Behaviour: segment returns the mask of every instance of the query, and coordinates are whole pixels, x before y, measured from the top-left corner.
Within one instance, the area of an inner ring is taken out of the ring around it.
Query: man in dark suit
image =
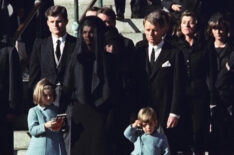
[[[62,86],[65,72],[66,66],[73,50],[76,42],[76,38],[70,35],[66,31],[66,26],[68,22],[66,8],[61,6],[52,6],[46,11],[47,21],[48,26],[51,33],[50,37],[35,40],[32,53],[30,60],[30,77],[29,84],[32,89],[38,81],[43,78],[46,78],[52,82],[53,84]]]
[[[137,111],[137,107],[136,103],[135,96],[137,96],[134,91],[137,89],[133,88],[136,86],[134,78],[135,78],[134,73],[133,55],[135,50],[134,48],[134,44],[132,40],[121,35],[116,28],[116,17],[115,13],[111,8],[105,7],[98,10],[97,17],[99,17],[106,25],[108,27],[114,31],[115,31],[113,35],[110,35],[111,37],[107,37],[104,39],[108,40],[116,35],[119,40],[116,39],[112,39],[119,44],[117,52],[109,53],[105,54],[108,56],[109,61],[108,66],[110,69],[112,73],[110,73],[112,77],[113,83],[117,86],[117,85],[121,87],[122,85],[122,89],[115,90],[115,95],[118,94],[122,94],[121,98],[123,102],[118,105],[125,105],[121,107],[120,106],[121,115],[119,118],[121,121],[119,129],[120,132],[118,138],[120,138],[118,142],[120,147],[116,149],[119,151],[117,154],[126,155],[124,154],[129,154],[132,149],[131,146],[132,144],[123,136],[122,132],[124,129],[129,123],[133,111]],[[121,81],[121,84],[117,84],[118,82],[116,81]],[[115,72],[117,76],[113,76],[114,74]],[[117,78],[117,80],[113,80],[115,78]],[[108,45],[108,41],[106,42]]]
[[[59,100],[61,91],[63,86],[64,78],[67,66],[70,59],[76,43],[76,38],[70,35],[66,31],[66,26],[68,22],[67,11],[65,7],[61,6],[52,6],[46,11],[47,23],[52,36],[48,36],[50,37],[35,40],[32,53],[30,60],[30,70],[29,87],[32,89],[39,80],[43,78],[47,78],[50,82],[56,85],[56,93],[57,95],[55,103],[56,106],[59,106]],[[69,151],[70,139],[68,133],[67,136],[69,138],[65,138],[65,142],[67,147],[67,151]],[[70,123],[68,120],[68,124]],[[68,116],[69,118],[69,113]]]
[[[148,14],[153,11],[157,9],[162,9],[162,7],[161,0],[132,0],[130,1],[131,11],[131,18],[143,18]]]
[[[166,9],[172,13],[180,13],[186,10],[195,11],[193,12],[200,13],[201,9],[202,1],[200,0],[162,0],[162,4]]]
[[[119,64],[114,64],[117,65],[121,68],[122,72],[122,77],[124,85],[124,90],[125,94],[128,94],[128,98],[131,100],[132,98],[134,98],[129,96],[134,96],[135,99],[135,95],[133,95],[132,90],[135,84],[134,83],[134,78],[135,70],[134,72],[135,67],[132,67],[135,65],[133,59],[134,61],[134,52],[135,50],[133,41],[130,39],[125,37],[119,33],[116,27],[116,17],[115,13],[111,8],[105,7],[98,10],[97,17],[98,17],[105,23],[107,27],[113,27],[117,32],[115,33],[118,33],[120,41],[123,43],[122,47],[118,47],[121,48],[121,52],[119,52],[115,54],[111,53],[112,57],[118,55],[121,61],[120,60]],[[126,109],[131,110],[133,109],[132,104],[135,104],[134,101],[130,101],[125,107]],[[127,107],[128,104],[131,107]],[[137,113],[138,109],[136,109],[136,111]]]
[[[13,46],[11,46],[9,42],[5,42],[4,38],[4,34],[6,34],[6,30],[3,28],[7,28],[8,24],[8,22],[2,22],[0,32],[0,102],[1,106],[0,117],[0,122],[1,126],[0,131],[0,138],[3,142],[1,146],[0,153],[2,155],[12,155],[14,154],[13,150],[13,124],[16,118],[17,114],[21,114],[22,102],[22,84],[21,71],[18,52],[16,50]],[[3,19],[5,19],[9,18],[7,14],[5,14],[5,8],[0,8],[0,20],[3,21],[7,21]]]
[[[99,9],[97,13],[97,17],[99,17],[106,25],[107,26],[108,26],[116,27],[116,15],[114,11],[110,8],[106,7]],[[128,47],[131,52],[134,49],[134,45],[133,41],[121,35],[124,41],[125,48],[126,47]]]
[[[117,20],[123,20],[124,19],[125,7],[126,0],[115,0],[114,2],[116,7],[116,11],[117,17],[116,15]]]
[[[175,150],[177,135],[176,127],[179,121],[180,114],[182,106],[182,101],[183,89],[182,84],[184,71],[182,62],[182,56],[179,51],[166,40],[162,38],[165,34],[165,27],[167,24],[162,11],[158,10],[153,12],[146,16],[143,22],[146,38],[146,40],[141,41],[136,44],[136,64],[139,71],[138,75],[139,77],[139,89],[142,90],[142,97],[141,101],[147,105],[153,107],[157,111],[159,120],[159,124],[163,127],[169,141],[171,152],[172,154],[176,152]]]
[[[179,20],[181,13],[185,11],[186,10],[192,11],[196,14],[199,19],[199,23],[198,28],[202,33],[204,30],[205,25],[206,27],[206,23],[209,17],[207,13],[208,8],[204,8],[204,2],[206,1],[198,0],[161,0],[162,6],[170,12],[175,19],[174,18],[175,25],[176,23],[177,25],[176,20]]]

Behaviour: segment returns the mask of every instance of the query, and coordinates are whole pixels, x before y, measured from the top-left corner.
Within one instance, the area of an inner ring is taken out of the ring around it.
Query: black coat
[[[22,108],[22,84],[21,71],[18,54],[15,48],[6,44],[0,43],[0,101],[1,105],[0,120],[1,126],[0,133],[0,137],[4,142],[4,143],[1,147],[0,154],[13,154],[13,131],[11,122],[7,119],[7,115],[10,114],[15,114],[20,113],[20,109]]]
[[[175,48],[165,41],[160,54],[154,65],[151,73],[150,74],[148,55],[148,41],[142,41],[136,44],[136,53],[137,57],[136,62],[139,72],[138,76],[140,77],[139,80],[140,89],[142,90],[142,94],[145,98],[142,100],[148,105],[153,107],[158,112],[159,118],[159,123],[164,127],[166,127],[166,122],[170,112],[179,115],[180,115],[181,109],[183,108],[181,104],[182,104],[183,88],[184,70],[183,59],[181,53]],[[169,60],[170,66],[166,67],[162,67],[162,65]]]
[[[213,54],[211,58],[212,63],[214,64],[213,67],[213,79],[211,84],[211,88],[214,96],[213,97],[217,98],[218,92],[224,92],[228,93],[225,95],[233,96],[234,89],[234,84],[233,79],[234,75],[232,71],[228,71],[226,67],[226,63],[230,61],[231,54],[234,49],[233,44],[232,46],[231,42],[227,42],[226,44],[226,48],[221,52],[223,53],[217,54],[213,43],[209,43],[208,46],[208,50],[212,52]],[[213,104],[215,104],[214,102]]]
[[[131,6],[131,13],[132,11],[131,17],[134,18],[143,18],[151,12],[157,9],[162,9],[162,7],[161,0],[150,0],[148,1],[152,4],[148,4],[147,2],[147,0],[131,0],[130,4]]]
[[[52,38],[51,36],[47,38],[35,40],[32,54],[30,60],[30,73],[29,88],[33,88],[39,80],[43,78],[47,78],[49,80],[54,84],[56,84],[59,82],[63,85],[64,78],[65,74],[65,71],[69,61],[70,61],[72,52],[73,52],[76,42],[76,38],[68,34],[66,40],[64,50],[59,64],[57,68],[56,65],[54,57],[54,52]]]
[[[97,69],[99,65],[97,61],[92,58],[89,59],[89,55],[77,55],[80,51],[84,51],[85,49],[81,47],[82,42],[78,39],[76,47],[72,57],[72,61],[69,63],[69,67],[66,73],[65,78],[64,88],[61,99],[61,109],[65,110],[72,106],[72,112],[71,116],[72,122],[71,127],[72,129],[71,134],[72,138],[71,147],[71,154],[98,154],[102,155],[108,154],[109,145],[106,141],[109,134],[110,129],[109,124],[115,122],[109,120],[112,120],[113,109],[113,105],[110,98],[109,84],[106,78],[106,71]],[[102,74],[104,71],[105,75]]]
[[[209,44],[209,50],[214,53],[214,55],[211,60],[215,63],[213,64],[215,64],[213,68],[214,72],[214,77],[212,81],[212,96],[211,104],[217,105],[212,109],[212,115],[211,119],[212,127],[212,133],[213,135],[211,145],[214,149],[221,150],[219,149],[227,150],[232,147],[233,141],[232,136],[233,138],[233,115],[230,115],[234,113],[234,108],[229,107],[231,106],[233,107],[234,99],[234,80],[233,82],[234,75],[232,70],[228,70],[226,67],[226,63],[230,61],[231,54],[233,50],[233,45],[229,42],[227,42],[225,47],[221,50],[217,52],[214,46],[214,42],[211,42],[211,44]]]
[[[172,11],[171,8],[171,7],[173,4],[177,4],[182,5],[182,11],[187,10],[194,11],[198,11],[198,9],[200,9],[202,1],[201,3],[201,0],[162,0],[162,5],[170,11]]]
[[[190,95],[207,95],[208,91],[208,85],[207,81],[211,81],[207,79],[212,77],[212,69],[213,65],[209,60],[212,53],[206,49],[205,42],[201,40],[197,39],[195,39],[194,43],[191,47],[184,39],[181,38],[178,42],[178,48],[183,52],[184,60],[186,68],[186,93]],[[210,95],[208,94],[207,98]]]
[[[17,112],[19,109],[20,105],[22,101],[22,84],[21,71],[18,54],[15,48],[10,46],[9,45],[0,43],[0,93],[0,99],[3,111],[1,112],[1,116],[5,115],[6,113],[13,112]]]
[[[185,143],[189,141],[192,146],[196,149],[206,149],[205,142],[207,138],[209,130],[209,113],[210,115],[209,106],[210,92],[208,88],[209,84],[207,83],[210,82],[212,78],[212,71],[213,65],[210,61],[210,57],[212,53],[208,51],[205,45],[205,42],[200,39],[196,38],[192,46],[187,43],[183,37],[177,42],[178,48],[183,52],[185,67],[186,65],[186,79],[184,82],[186,86],[185,88],[184,109],[185,111],[182,112],[181,121],[183,122],[181,125],[181,133],[183,138],[181,143]]]
[[[112,85],[109,78],[107,70],[107,66],[104,48],[104,34],[106,29],[104,23],[97,17],[85,17],[81,23],[79,29],[79,35],[75,49],[67,71],[66,72],[63,90],[61,98],[61,109],[65,110],[72,107],[71,122],[72,120],[71,129],[71,154],[89,155],[93,154],[100,155],[108,155],[113,153],[113,148],[117,142],[114,138],[119,136],[116,132],[119,128],[115,120],[118,116],[119,112],[115,111],[119,109],[116,108],[117,104],[123,104],[115,101],[115,94],[112,90]],[[89,51],[83,37],[82,38],[83,27],[88,25],[91,26],[95,29],[93,43],[94,47]],[[111,153],[108,151],[112,150]]]

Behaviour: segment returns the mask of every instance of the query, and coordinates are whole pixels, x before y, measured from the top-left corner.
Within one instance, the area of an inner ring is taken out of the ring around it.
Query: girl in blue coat
[[[158,125],[156,112],[150,107],[146,107],[141,109],[140,109],[137,120],[132,124],[127,127],[124,132],[125,137],[133,143],[134,143],[134,149],[131,155],[170,155],[168,143],[167,139],[165,135],[157,131]]]
[[[63,118],[55,119],[53,118],[56,118],[58,109],[53,105],[53,103],[55,99],[55,91],[51,83],[46,79],[41,79],[37,84],[34,90],[33,97],[34,102],[36,106],[30,109],[28,115],[28,124],[29,132],[32,136],[26,155],[66,155],[65,147],[62,134],[60,131],[60,129],[63,123]]]

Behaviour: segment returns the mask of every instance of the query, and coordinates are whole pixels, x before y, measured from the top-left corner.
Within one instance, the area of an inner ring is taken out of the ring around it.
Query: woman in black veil
[[[80,24],[77,43],[71,62],[70,61],[68,72],[65,78],[64,90],[62,95],[61,108],[64,112],[66,110],[68,114],[71,112],[71,155],[108,155],[113,154],[111,151],[114,147],[112,136],[115,129],[114,124],[114,105],[112,101],[114,101],[110,88],[109,81],[106,70],[105,51],[105,42],[104,35],[106,27],[104,23],[99,18],[92,16],[85,18]]]

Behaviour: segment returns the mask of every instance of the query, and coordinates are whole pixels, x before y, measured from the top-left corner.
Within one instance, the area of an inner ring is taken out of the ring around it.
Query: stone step
[[[140,42],[143,38],[143,34],[141,33],[120,33],[125,37],[131,39],[134,43],[135,45],[139,40]]]
[[[118,21],[117,19],[116,26],[118,29],[120,33],[143,33],[144,31],[143,23],[143,19],[126,19],[123,21]]]
[[[14,155],[25,155],[30,142],[30,137],[27,133],[27,130],[23,130],[19,131],[14,131]]]
[[[14,155],[26,155],[26,150],[18,150],[14,152]]]
[[[130,0],[126,0],[125,14],[125,18],[124,22],[120,21],[117,21],[117,25],[115,26],[118,28],[119,32],[123,34],[126,33],[137,33],[143,32],[143,28],[142,19],[131,19]],[[73,35],[73,27],[72,29],[74,22],[74,0],[55,0],[55,4],[64,6],[67,8],[68,12],[68,16],[69,22],[67,27],[67,31],[71,34]],[[83,0],[79,0],[79,16],[81,16],[88,6],[88,4],[92,1]],[[114,0],[103,0],[103,6],[105,6],[112,7],[115,12],[115,9]],[[97,4],[98,3],[94,4],[97,5]],[[126,34],[128,35],[130,34]],[[136,34],[138,35],[140,34]]]

